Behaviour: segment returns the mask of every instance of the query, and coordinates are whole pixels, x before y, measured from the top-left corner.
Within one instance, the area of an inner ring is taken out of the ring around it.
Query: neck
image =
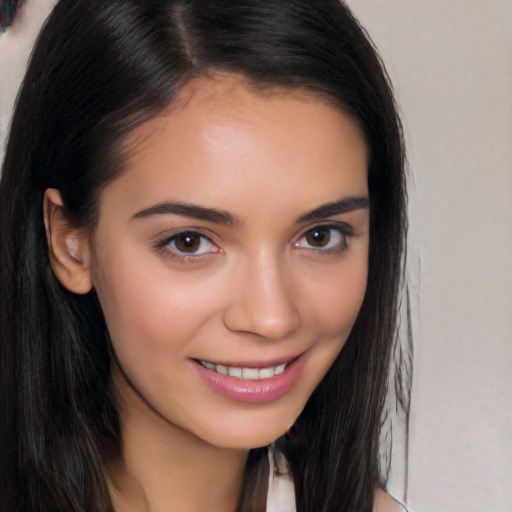
[[[248,452],[244,450],[222,448],[210,445],[203,440],[166,420],[155,412],[126,382],[115,385],[119,400],[122,435],[122,454],[108,462],[112,500],[115,512],[205,512],[224,512],[236,510],[243,479],[243,474]]]

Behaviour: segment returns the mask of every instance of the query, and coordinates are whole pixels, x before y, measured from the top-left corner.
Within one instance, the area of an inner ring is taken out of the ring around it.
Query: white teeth
[[[284,370],[286,366],[286,364],[282,364],[275,367],[274,373],[275,371],[275,375],[280,375]]]
[[[228,368],[225,366],[218,364],[220,365],[214,365],[214,367],[216,371],[217,372],[224,375],[228,375]]]
[[[243,379],[253,380],[257,380],[260,378],[259,374],[259,370],[256,368],[243,368],[241,372],[241,375]]]
[[[220,374],[227,375],[240,379],[251,380],[268,379],[283,373],[287,365],[287,362],[273,367],[262,368],[236,367],[229,367],[224,365],[211,363],[206,361],[199,361],[206,368],[215,371]]]
[[[242,369],[238,367],[230,367],[229,366],[228,371],[229,376],[240,378],[242,377]]]
[[[270,367],[272,368],[263,368],[259,370],[259,377],[260,379],[271,378],[275,375],[274,370],[274,368]]]

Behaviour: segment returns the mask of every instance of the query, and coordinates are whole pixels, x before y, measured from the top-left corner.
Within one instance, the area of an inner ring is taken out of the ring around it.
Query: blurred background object
[[[0,27],[3,29],[7,28],[13,25],[16,18],[17,12],[20,6],[21,0],[0,0]]]
[[[14,23],[8,28],[0,31],[0,163],[3,159],[5,139],[8,132],[8,126],[11,118],[13,106],[19,86],[23,78],[30,53],[43,22],[51,11],[57,0],[19,0]],[[2,17],[4,5],[12,2],[1,1]]]

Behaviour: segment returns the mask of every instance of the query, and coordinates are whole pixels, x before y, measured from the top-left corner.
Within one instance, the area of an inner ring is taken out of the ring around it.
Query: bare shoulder
[[[376,492],[375,495],[373,512],[407,512],[407,509],[384,490],[379,488]]]

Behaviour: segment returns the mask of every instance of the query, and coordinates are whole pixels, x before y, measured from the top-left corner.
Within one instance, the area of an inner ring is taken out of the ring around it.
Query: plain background
[[[396,494],[406,493],[409,506],[414,512],[512,512],[512,100],[512,3],[508,0],[350,0],[349,4],[378,46],[393,81],[403,116],[410,166],[410,211],[409,270],[413,292],[413,332],[415,344],[415,363],[406,486],[401,458],[397,458],[390,486]]]
[[[409,451],[405,453],[407,430],[403,427],[395,437],[390,490],[399,498],[406,498],[411,512],[512,512],[512,95],[512,2],[508,0],[348,0],[349,4],[380,50],[395,87],[404,122],[410,166],[409,200],[410,220],[408,272],[412,294],[412,329],[415,345],[411,419],[409,427]],[[0,138],[5,136],[13,102],[33,40],[52,0],[26,0],[18,26],[0,36]]]

